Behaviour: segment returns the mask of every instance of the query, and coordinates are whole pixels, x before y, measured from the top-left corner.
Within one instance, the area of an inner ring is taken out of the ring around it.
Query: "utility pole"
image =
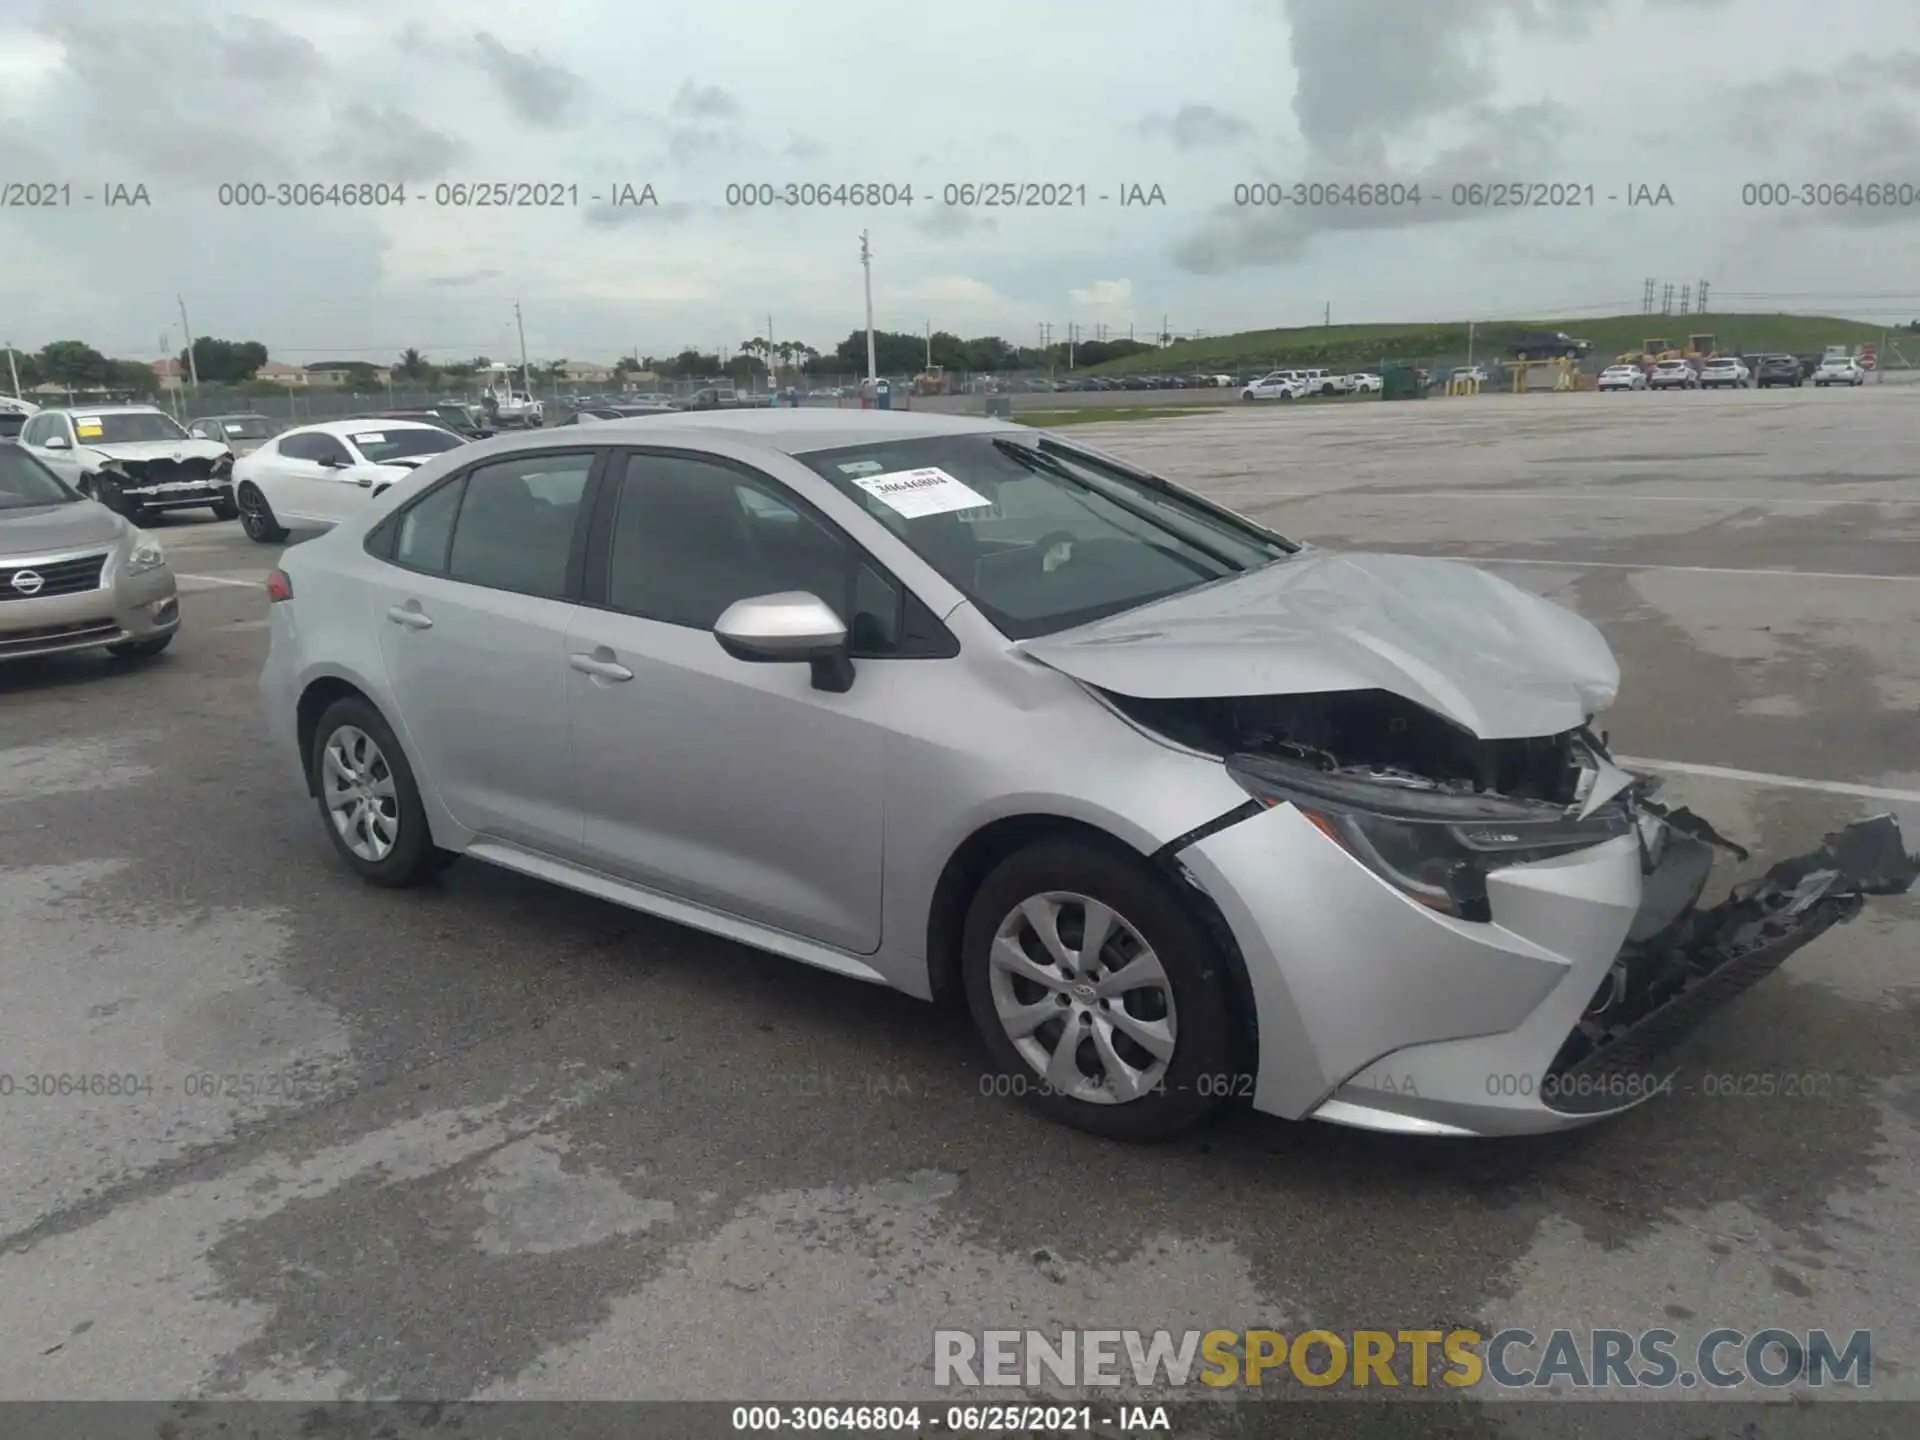
[[[932,370],[931,351],[931,323],[929,319],[926,323],[926,358],[925,367],[928,372]]]
[[[1323,314],[1323,326],[1330,329],[1330,302],[1327,302],[1324,307]]]
[[[1468,326],[1467,365],[1471,366],[1473,362],[1473,357],[1475,334],[1475,322],[1470,321]]]
[[[17,399],[21,398],[20,387],[14,348],[9,340],[6,344],[13,396]]]
[[[868,233],[864,229],[861,233],[861,262],[864,274],[868,382],[877,383],[877,368],[873,319],[871,280],[871,256]]]
[[[522,363],[523,385],[528,394],[532,394],[532,388],[524,334],[524,329],[520,304],[517,300],[514,304],[514,311]]]
[[[193,333],[188,320],[183,297],[177,295],[186,341],[186,347],[192,384],[197,396],[199,381],[197,371],[197,360],[193,348],[194,340]]]
[[[1075,345],[1077,336],[1077,326],[1075,322],[1069,322],[1068,330],[1069,372],[1074,368]]]

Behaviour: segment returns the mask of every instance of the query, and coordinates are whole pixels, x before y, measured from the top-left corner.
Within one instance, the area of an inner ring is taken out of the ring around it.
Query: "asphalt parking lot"
[[[1236,1114],[1175,1145],[1131,1150],[1058,1128],[982,1093],[965,1018],[471,863],[416,893],[373,891],[335,862],[310,803],[262,759],[253,707],[273,551],[198,517],[159,525],[185,592],[181,639],[140,668],[81,657],[0,672],[0,1071],[125,1077],[126,1094],[0,1100],[0,1396],[927,1398],[935,1328],[1475,1328],[1872,1329],[1875,1396],[1920,1399],[1920,1044],[1920,898],[1874,905],[1708,1023],[1673,1094],[1607,1125],[1538,1141],[1418,1142]],[[1286,531],[1321,543],[1465,557],[1578,608],[1608,633],[1625,672],[1612,746],[1668,773],[1670,793],[1765,858],[1809,848],[1838,823],[1891,808],[1920,845],[1920,388],[1553,396],[1270,409],[1075,428],[1071,437],[1150,464]],[[1666,1416],[1637,1433],[1697,1435],[1699,1423]],[[1470,1434],[1512,1434],[1506,1412],[1470,1422]]]

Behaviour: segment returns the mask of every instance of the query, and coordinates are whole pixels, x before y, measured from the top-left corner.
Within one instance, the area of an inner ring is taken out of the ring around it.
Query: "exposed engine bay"
[[[1526,800],[1572,805],[1579,797],[1584,730],[1536,739],[1485,741],[1411,701],[1381,689],[1312,694],[1146,700],[1105,692],[1105,699],[1139,725],[1187,747],[1215,755],[1258,754],[1307,762],[1327,771],[1350,770],[1403,776]]]

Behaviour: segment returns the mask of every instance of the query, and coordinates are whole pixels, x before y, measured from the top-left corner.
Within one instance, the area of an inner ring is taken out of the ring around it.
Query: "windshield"
[[[168,416],[157,412],[92,413],[76,412],[71,417],[78,443],[84,446],[90,445],[170,441],[188,439],[186,432]]]
[[[26,451],[16,446],[0,447],[0,511],[67,503],[77,500],[79,496]]]
[[[263,417],[241,417],[219,421],[219,428],[222,434],[229,439],[269,439],[273,433],[270,423]]]
[[[1299,548],[1295,543],[1170,485],[1048,439],[1032,442],[976,433],[851,447],[796,457],[856,501],[965,595],[1003,633],[1016,640],[1052,633],[1280,560]]]
[[[460,436],[437,428],[422,426],[418,428],[374,429],[350,433],[348,437],[354,446],[371,463],[385,463],[394,459],[432,455],[459,448],[464,442]]]

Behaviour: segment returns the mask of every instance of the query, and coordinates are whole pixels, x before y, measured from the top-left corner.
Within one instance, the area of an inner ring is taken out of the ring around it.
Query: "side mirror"
[[[44,448],[51,450],[63,450],[71,448],[67,439],[60,435],[52,435],[44,443]]]
[[[814,688],[840,693],[850,689],[855,670],[847,653],[847,629],[837,614],[824,602],[809,592],[784,592],[743,599],[729,606],[716,622],[713,632],[718,643],[733,658],[752,663],[810,663]]]
[[[327,456],[319,459],[316,463],[323,468],[332,469],[339,469],[348,468],[349,462],[337,456]]]

